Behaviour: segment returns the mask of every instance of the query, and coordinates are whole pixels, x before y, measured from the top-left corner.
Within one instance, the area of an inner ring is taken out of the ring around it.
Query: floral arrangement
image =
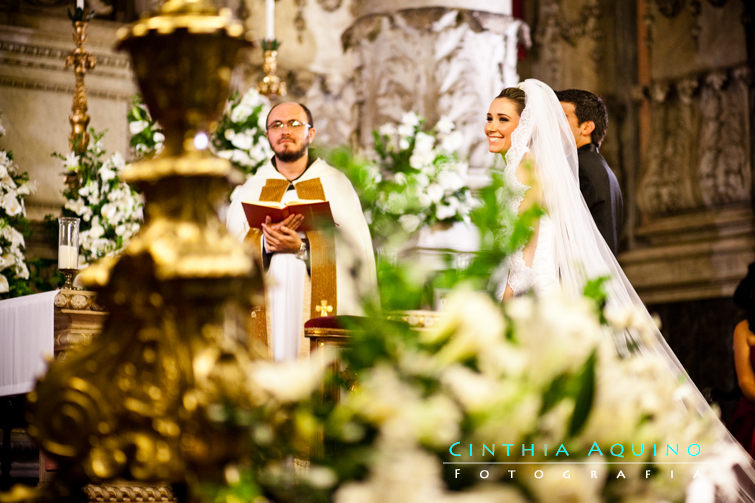
[[[324,152],[328,162],[346,174],[359,195],[373,240],[377,247],[385,250],[400,249],[411,236],[416,236],[418,231],[438,223],[451,224],[458,222],[470,223],[470,214],[478,203],[467,186],[468,165],[460,151],[462,138],[452,122],[442,117],[433,128],[426,130],[425,119],[412,112],[404,113],[400,124],[388,123],[373,131],[374,149],[356,153],[347,147]]]
[[[721,439],[725,434],[712,415],[700,416],[693,412],[692,388],[651,353],[619,353],[615,343],[628,331],[642,340],[650,331],[643,316],[633,310],[619,311],[606,306],[602,278],[586,284],[584,298],[520,297],[502,305],[491,298],[490,272],[507,254],[528,239],[532,221],[542,210],[518,216],[507,210],[503,177],[493,172],[493,184],[479,193],[482,203],[469,217],[479,227],[483,252],[459,276],[443,309],[420,328],[388,320],[381,313],[352,323],[348,342],[335,363],[334,356],[313,355],[309,360],[280,363],[252,361],[241,389],[247,408],[229,408],[225,399],[212,408],[214,421],[227,426],[246,426],[248,460],[225,468],[227,483],[208,489],[208,499],[219,501],[253,500],[327,502],[339,503],[503,501],[526,502],[575,501],[681,501],[700,471],[703,479],[726,483],[733,462],[747,463],[746,456]],[[424,286],[416,279],[392,283],[397,297],[412,300]],[[417,270],[417,264],[404,264],[408,270]],[[321,390],[329,390],[325,401]]]
[[[449,223],[462,221],[469,222],[469,214],[475,203],[466,184],[468,164],[458,153],[463,139],[452,122],[442,117],[432,129],[424,132],[425,119],[412,112],[404,113],[400,125],[388,123],[373,132],[374,142],[374,155],[367,155],[375,162],[376,198],[374,207],[366,213],[379,235],[379,226],[387,220],[398,220],[405,232],[412,233],[423,227],[439,222]]]
[[[604,312],[608,325],[601,324],[597,304],[590,299],[522,297],[500,306],[485,294],[460,289],[450,296],[433,327],[415,332],[385,325],[357,331],[341,358],[357,384],[323,420],[325,443],[331,454],[320,461],[339,481],[333,496],[338,503],[392,501],[680,501],[697,470],[704,471],[717,452],[720,430],[711,427],[714,417],[699,418],[689,412],[687,385],[674,378],[663,361],[637,354],[619,358],[611,336],[628,329],[641,333],[646,329],[632,313]],[[721,462],[721,471],[731,467]]]
[[[212,134],[210,144],[215,154],[230,161],[234,166],[248,176],[252,175],[266,162],[272,157],[273,153],[265,136],[266,125],[265,120],[270,107],[270,102],[266,97],[259,94],[253,86],[243,95],[235,94],[229,99],[224,113],[216,129]],[[129,129],[131,136],[130,142],[134,155],[138,158],[161,153],[164,137],[159,127],[151,118],[144,104],[136,97],[128,115]]]
[[[253,86],[243,95],[234,94],[228,101],[225,112],[211,138],[211,144],[216,155],[229,160],[237,168],[248,176],[252,175],[272,157],[273,153],[265,136],[267,115],[271,107],[269,100],[261,94]]]
[[[251,362],[243,390],[250,410],[229,410],[223,401],[213,408],[215,422],[248,427],[248,462],[226,468],[227,483],[210,490],[210,501],[226,501],[263,496],[273,501],[335,502],[339,503],[503,501],[526,502],[575,501],[683,501],[688,485],[702,473],[707,480],[726,481],[733,461],[747,463],[746,455],[720,451],[723,430],[713,427],[715,416],[695,416],[687,384],[672,376],[664,362],[651,355],[632,354],[619,358],[611,336],[630,329],[641,335],[647,328],[633,312],[600,311],[594,299],[521,297],[502,306],[483,293],[460,289],[451,296],[431,327],[418,330],[377,319],[352,327],[351,340],[340,356],[341,373],[332,373],[333,355],[288,363]],[[317,391],[330,388],[340,402],[318,400]],[[308,459],[308,465],[296,465],[296,459]]]
[[[36,189],[36,184],[29,181],[28,172],[22,172],[13,158],[12,152],[0,149],[0,298],[12,297],[31,293],[28,287],[29,272],[25,256],[25,242],[23,233],[28,224],[24,203],[24,199]],[[0,138],[5,134],[5,130],[0,123]]]
[[[106,155],[101,141],[104,134],[90,130],[91,139],[85,151],[80,155],[70,152],[67,156],[53,154],[62,159],[66,177],[64,195],[66,201],[64,205],[64,215],[81,218],[80,231],[80,262],[90,263],[102,257],[118,253],[138,231],[143,218],[143,197],[121,179],[120,175],[126,164],[124,158],[118,152],[103,160]]]

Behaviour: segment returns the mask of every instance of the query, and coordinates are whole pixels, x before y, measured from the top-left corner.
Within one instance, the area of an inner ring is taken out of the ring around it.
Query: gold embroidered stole
[[[310,251],[311,277],[311,303],[310,318],[332,315],[337,314],[337,279],[335,245],[332,229],[327,230],[310,230],[306,234],[309,241]],[[314,199],[325,200],[324,190],[319,178],[302,181],[295,185],[298,197],[302,199]]]
[[[312,230],[305,232],[309,241],[311,274],[310,318],[332,315],[337,314],[337,277],[334,236],[332,232],[320,230]],[[272,353],[272,341],[268,338],[267,321],[267,315],[264,305],[254,307],[251,314],[253,336],[267,345]],[[285,194],[289,184],[288,180],[276,179],[267,179],[261,190],[259,201],[280,202]],[[325,200],[324,190],[319,178],[302,181],[294,185],[299,199],[316,199]],[[257,253],[257,259],[260,266],[260,270],[264,270],[260,253],[262,233],[260,229],[254,228],[249,231],[244,241]]]
[[[271,350],[272,346],[268,338],[265,302],[261,303],[263,304],[254,307],[251,314],[252,333],[253,337],[265,344]],[[286,180],[274,179],[267,179],[265,185],[261,190],[259,201],[280,202],[289,184]],[[262,231],[258,228],[251,228],[245,237],[244,242],[249,244],[254,253],[259,266],[259,271],[264,271],[264,266],[261,253],[261,243]]]

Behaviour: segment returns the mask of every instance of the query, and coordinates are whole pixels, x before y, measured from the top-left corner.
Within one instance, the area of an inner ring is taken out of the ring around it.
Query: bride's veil
[[[644,316],[652,329],[649,334],[626,332],[622,340],[617,341],[618,351],[636,350],[645,353],[655,353],[667,362],[670,371],[687,379],[691,388],[687,405],[690,412],[704,415],[713,413],[711,408],[694,384],[656,326],[595,224],[579,189],[578,176],[578,157],[574,138],[562,108],[553,90],[545,84],[535,79],[528,79],[516,86],[526,93],[526,100],[519,124],[512,134],[512,145],[505,157],[506,165],[517,167],[527,152],[532,154],[543,195],[545,206],[553,225],[556,266],[563,290],[571,294],[579,294],[588,279],[606,276],[610,278],[605,284],[609,309],[634,308]],[[731,448],[736,442],[719,420],[714,422],[720,430],[721,450],[731,452]],[[748,466],[742,468],[750,484],[755,480],[755,471],[748,456],[742,452]],[[738,501],[755,501],[755,497],[740,484]]]

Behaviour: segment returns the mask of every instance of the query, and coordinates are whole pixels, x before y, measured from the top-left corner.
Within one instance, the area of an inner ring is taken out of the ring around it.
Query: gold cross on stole
[[[327,313],[331,313],[333,310],[333,306],[328,304],[327,300],[324,299],[320,301],[320,305],[316,306],[315,309],[318,312],[321,317],[327,315]]]

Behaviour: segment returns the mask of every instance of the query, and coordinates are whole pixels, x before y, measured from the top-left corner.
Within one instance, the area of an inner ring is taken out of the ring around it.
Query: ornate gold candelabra
[[[287,92],[286,83],[279,78],[276,74],[277,68],[277,49],[280,43],[276,40],[262,40],[263,56],[263,71],[266,75],[257,85],[258,92],[266,96],[285,96]]]
[[[195,487],[204,481],[221,479],[225,465],[237,459],[245,430],[221,426],[211,420],[212,412],[229,404],[240,407],[247,405],[246,365],[251,357],[247,339],[251,307],[260,300],[261,282],[252,257],[228,233],[216,212],[225,199],[232,170],[229,162],[210,155],[202,138],[222,113],[238,49],[251,43],[243,38],[243,26],[231,20],[228,12],[218,12],[209,0],[168,0],[155,16],[141,20],[119,32],[118,48],[130,52],[142,95],[153,117],[165,128],[166,146],[161,156],[129,166],[123,177],[145,193],[145,223],[120,256],[101,261],[81,273],[82,282],[97,293],[98,302],[109,314],[101,335],[61,360],[55,360],[30,397],[30,432],[60,468],[48,486],[50,500],[76,500],[83,497],[80,488],[90,481],[130,480],[171,482],[180,501],[203,501]]]
[[[74,50],[66,57],[65,67],[73,66],[75,78],[75,87],[72,108],[72,114],[68,117],[72,129],[69,139],[71,149],[80,155],[85,151],[89,141],[89,136],[87,129],[90,120],[88,109],[84,79],[87,71],[93,69],[96,64],[96,58],[83,48],[87,38],[87,31],[88,20],[91,16],[91,12],[87,8],[82,11],[77,8],[76,15],[72,16],[73,30]]]

